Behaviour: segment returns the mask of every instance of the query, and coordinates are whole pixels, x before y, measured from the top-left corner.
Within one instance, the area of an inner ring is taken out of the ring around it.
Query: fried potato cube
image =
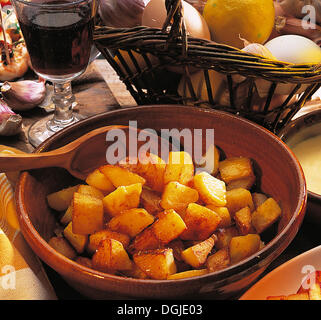
[[[282,211],[280,207],[276,201],[272,198],[269,198],[254,211],[252,215],[252,223],[257,233],[261,233],[274,223],[279,219],[282,213]]]
[[[213,272],[224,269],[225,268],[229,266],[231,262],[230,260],[228,248],[224,248],[217,251],[213,254],[208,257],[206,263],[207,268],[209,272]]]
[[[174,240],[167,244],[167,248],[168,247],[174,250],[173,251],[174,257],[176,261],[182,261],[181,253],[185,248],[183,241],[180,239],[178,238]]]
[[[105,175],[98,169],[96,169],[88,175],[85,181],[87,184],[100,190],[106,195],[111,192],[115,190],[115,188],[114,186],[109,179],[107,179]]]
[[[186,249],[182,252],[182,259],[188,264],[194,268],[197,269],[204,265],[204,264],[214,245],[215,241],[213,237],[209,237],[209,238],[193,246]]]
[[[75,193],[76,191],[77,193],[78,185],[70,187],[69,187],[50,194],[47,196],[47,200],[49,207],[55,210],[60,211],[66,211],[72,201],[74,192]]]
[[[185,223],[181,216],[172,209],[168,209],[158,214],[157,219],[152,226],[154,232],[157,237],[162,244],[167,244],[173,240],[179,237],[187,228]]]
[[[162,248],[162,247],[180,236],[183,231],[186,230],[186,226],[183,220],[178,213],[171,209],[160,213],[155,221],[152,225],[148,227],[135,237],[134,241],[132,245],[133,249],[137,251],[141,250]]]
[[[66,239],[67,239],[77,252],[79,254],[83,253],[88,241],[88,236],[83,234],[77,234],[73,232],[73,224],[74,223],[70,222],[69,223],[65,228],[63,231],[63,234]]]
[[[104,194],[98,189],[92,186],[88,185],[80,185],[77,191],[77,192],[81,194],[85,194],[101,200],[104,198]]]
[[[308,293],[309,297],[309,300],[321,300],[321,294],[320,285],[319,283],[316,283],[312,284],[310,288]]]
[[[124,248],[127,248],[130,242],[130,238],[128,235],[121,233],[109,230],[110,229],[104,229],[99,231],[98,231],[90,235],[89,234],[89,239],[87,247],[87,252],[92,255],[97,250],[99,245],[102,240],[111,239],[117,240],[117,241],[121,242]]]
[[[238,230],[235,226],[230,226],[232,227],[225,228],[221,228],[216,231],[215,234],[217,236],[217,240],[215,244],[215,247],[218,249],[222,249],[228,247],[231,239],[239,235],[239,231]]]
[[[215,212],[208,208],[195,203],[188,204],[184,218],[185,225],[186,223],[187,230],[183,232],[180,236],[181,239],[186,240],[204,240],[208,238],[216,229],[222,220],[219,215]]]
[[[99,170],[106,176],[108,180],[110,180],[113,185],[117,188],[121,186],[127,186],[139,183],[143,185],[145,184],[146,180],[142,177],[135,173],[134,173],[127,169],[119,166],[111,165],[105,165],[99,168]]]
[[[226,202],[227,200],[226,206],[233,218],[235,212],[247,206],[250,208],[251,212],[253,212],[254,208],[253,200],[250,191],[243,188],[236,188],[238,189],[233,189],[226,192]]]
[[[64,256],[72,260],[76,258],[77,257],[77,253],[75,250],[69,243],[66,239],[62,237],[58,237],[54,236],[55,237],[50,238],[48,242],[49,245],[58,252],[62,254]]]
[[[92,258],[92,265],[94,269],[104,272],[109,273],[115,273],[115,271],[129,270],[132,269],[132,262],[129,257],[121,242],[114,239],[106,239],[101,241],[98,248],[94,254]]]
[[[249,235],[233,237],[230,242],[229,245],[229,254],[231,259],[231,263],[233,264],[238,262],[248,257],[258,251],[260,247],[260,244],[261,240],[259,235],[257,234],[247,234]]]
[[[109,194],[102,200],[105,212],[111,216],[116,216],[122,211],[138,207],[140,202],[140,197],[142,190],[142,183],[137,183],[127,186],[120,186],[114,191]]]
[[[179,211],[185,209],[190,203],[197,202],[199,198],[199,194],[198,194],[197,190],[181,184],[175,181],[171,181],[165,186],[164,191],[162,195],[160,205],[161,203],[162,208],[167,209],[173,209]]]
[[[152,190],[145,188],[142,189],[141,198],[141,204],[150,214],[155,215],[162,211],[164,209],[160,206],[161,198],[157,193]]]
[[[234,180],[228,183],[226,187],[227,191],[238,188],[243,188],[249,190],[251,189],[254,184],[256,180],[255,176],[250,176],[248,177],[236,180]]]
[[[232,222],[231,216],[229,212],[227,207],[219,207],[212,205],[206,205],[206,207],[217,213],[221,218],[221,222],[219,223],[218,228],[225,228],[231,226]]]
[[[87,258],[88,257],[79,256],[75,259],[75,263],[76,262],[88,268],[92,268],[92,263],[91,259]]]
[[[197,173],[194,177],[194,187],[198,192],[201,200],[206,204],[211,204],[217,206],[226,206],[226,186],[224,181],[217,179],[204,171]]]
[[[143,177],[146,181],[146,185],[156,192],[162,192],[164,188],[164,174],[166,166],[165,161],[156,155],[151,153],[146,152],[140,152],[138,159],[133,159],[127,158],[121,161],[119,165]]]
[[[254,231],[252,227],[252,220],[251,211],[249,207],[244,207],[235,213],[234,218],[236,225],[241,235],[245,235]]]
[[[72,206],[73,206],[72,215],[72,224],[73,232],[77,234],[90,234],[103,229],[104,211],[103,204],[102,200],[92,197],[88,195],[78,193],[74,193],[73,201]]]
[[[232,181],[254,176],[251,159],[244,157],[231,157],[224,160],[219,163],[219,169],[220,175],[223,181],[228,184]]]
[[[67,225],[68,223],[72,221],[72,217],[73,207],[72,202],[67,209],[64,214],[60,219],[60,223],[63,225]]]
[[[172,274],[176,273],[176,269],[177,270],[172,249],[168,248],[158,249],[145,251],[141,251],[133,255],[133,260],[142,271],[147,274],[150,278],[158,280],[164,280],[168,278]]]
[[[182,151],[171,151],[169,155],[164,174],[164,183],[165,185],[170,182],[175,181],[180,183],[184,185],[188,185],[193,180],[194,172],[194,166],[193,161],[189,153]]]
[[[252,197],[254,205],[255,210],[257,208],[267,200],[268,198],[265,194],[261,193],[254,192],[253,194],[252,192]]]
[[[309,296],[309,294],[307,293],[299,293],[295,294],[292,294],[285,297],[285,299],[280,299],[283,300],[312,300]],[[317,300],[321,300],[321,296],[320,299]],[[270,298],[269,300],[271,300]]]
[[[169,278],[166,279],[171,280],[183,279],[188,278],[195,277],[204,275],[208,273],[208,270],[206,269],[199,269],[197,270],[189,270],[181,272],[175,273],[167,277]]]
[[[218,173],[220,157],[220,153],[218,148],[214,145],[210,145],[206,152],[203,156],[202,163],[196,166],[198,167],[196,168],[201,168],[201,170],[206,172],[214,176]],[[199,169],[195,170],[198,171],[198,170]]]
[[[114,217],[109,221],[108,226],[111,230],[126,234],[133,238],[139,233],[154,222],[154,216],[148,213],[145,209],[141,208],[132,208],[134,209],[124,210],[118,215]]]

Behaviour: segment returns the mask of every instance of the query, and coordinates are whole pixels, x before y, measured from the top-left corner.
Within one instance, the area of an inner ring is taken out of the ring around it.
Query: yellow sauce
[[[321,195],[321,135],[317,136],[313,137],[303,141],[294,146],[292,150],[297,157],[303,169],[306,178],[307,186],[308,190]]]

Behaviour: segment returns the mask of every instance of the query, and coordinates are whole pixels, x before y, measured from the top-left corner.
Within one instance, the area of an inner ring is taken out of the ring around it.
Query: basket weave
[[[321,65],[296,65],[268,59],[260,56],[245,52],[227,45],[188,36],[183,22],[181,10],[181,0],[166,0],[167,18],[162,29],[153,28],[142,26],[131,28],[115,28],[97,25],[94,34],[95,44],[117,73],[126,86],[128,90],[139,105],[164,104],[192,104],[196,106],[200,105],[233,113],[251,120],[265,127],[275,133],[288,123],[291,119],[321,86]],[[223,74],[226,78],[229,95],[229,105],[221,105],[214,100],[211,87],[210,70],[214,70]],[[208,99],[200,101],[196,94],[198,88],[193,88],[190,76],[190,70],[203,72],[206,85]],[[253,97],[256,91],[255,80],[262,79],[269,81],[269,90],[264,102],[259,108],[255,104]],[[292,91],[281,105],[271,108],[271,105],[276,89],[282,83],[294,84]],[[239,83],[235,83],[234,79],[236,75],[244,77],[246,86],[246,96],[243,103],[237,103],[235,97]],[[179,95],[177,88],[182,76],[190,93],[188,98],[185,94]],[[180,67],[184,75],[171,72],[173,67]],[[293,97],[300,92],[297,99],[293,102]],[[153,56],[158,57],[156,64]],[[144,61],[144,67],[140,61]]]

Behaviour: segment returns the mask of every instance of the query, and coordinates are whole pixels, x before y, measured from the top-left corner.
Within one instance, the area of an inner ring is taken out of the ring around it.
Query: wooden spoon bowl
[[[151,128],[159,132],[162,129],[200,129],[215,128],[215,144],[223,150],[227,156],[244,156],[252,158],[254,162],[260,190],[274,197],[282,206],[283,214],[277,228],[265,239],[266,245],[262,250],[242,261],[223,270],[197,277],[178,280],[142,280],[107,274],[87,268],[63,256],[54,250],[47,242],[54,233],[57,220],[46,204],[46,195],[69,185],[75,184],[75,178],[62,168],[47,168],[28,171],[22,174],[16,188],[16,201],[22,233],[31,247],[42,260],[59,274],[74,288],[87,297],[98,299],[183,299],[187,298],[198,299],[208,298],[213,299],[225,299],[238,296],[262,274],[269,264],[281,254],[294,238],[302,222],[305,212],[307,196],[304,175],[298,162],[286,145],[277,137],[263,128],[251,122],[227,113],[183,106],[163,105],[128,108],[110,112],[89,118],[67,128],[50,138],[37,149],[36,153],[51,151],[69,143],[92,130],[109,125],[128,125],[130,120],[137,120],[138,129]],[[105,143],[101,147],[105,150]]]

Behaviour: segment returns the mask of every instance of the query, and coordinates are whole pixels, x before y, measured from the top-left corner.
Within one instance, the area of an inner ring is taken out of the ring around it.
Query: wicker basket
[[[103,26],[96,26],[94,36],[95,44],[117,73],[126,86],[128,90],[139,105],[164,104],[186,104],[198,106],[204,106],[233,113],[251,120],[276,133],[291,120],[291,119],[321,86],[321,67],[317,65],[296,65],[268,59],[260,56],[244,52],[231,46],[191,37],[186,34],[181,12],[181,0],[166,0],[167,18],[162,29],[151,28],[143,26],[119,29]],[[213,98],[211,79],[212,70],[224,75],[229,103],[224,105]],[[203,72],[207,93],[207,99],[200,100],[191,80],[190,70]],[[292,88],[286,99],[277,105],[272,106],[278,87],[285,84],[291,84]],[[256,100],[257,94],[256,82],[262,78],[268,86],[267,95],[258,104]],[[178,93],[178,86],[183,76],[184,82],[184,89]],[[173,68],[180,68],[181,73],[172,72]],[[243,94],[243,99],[238,98]]]

